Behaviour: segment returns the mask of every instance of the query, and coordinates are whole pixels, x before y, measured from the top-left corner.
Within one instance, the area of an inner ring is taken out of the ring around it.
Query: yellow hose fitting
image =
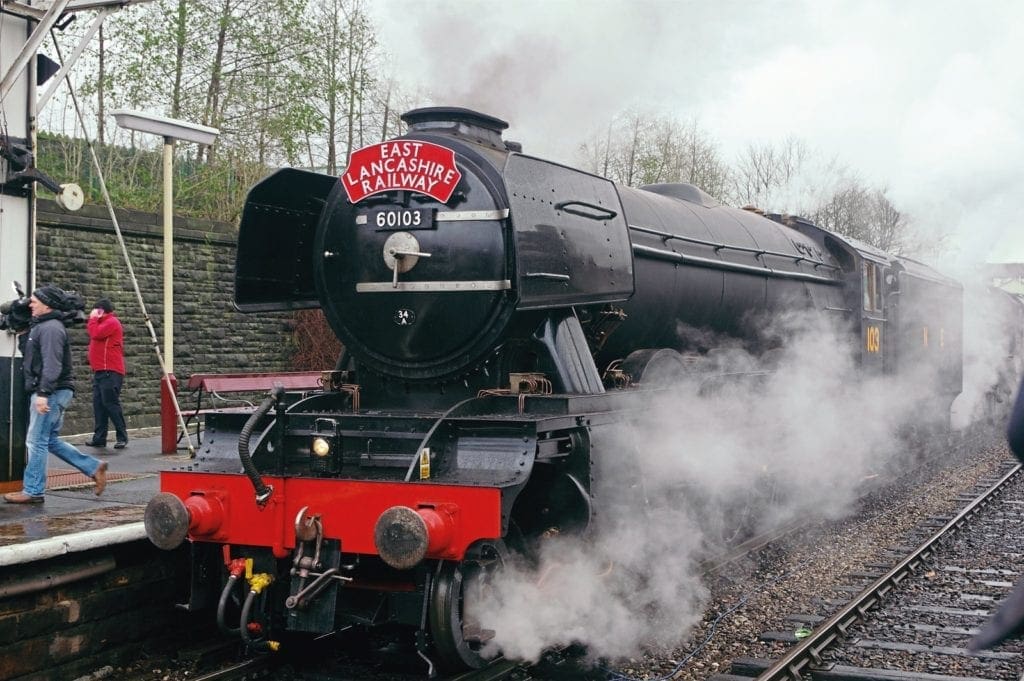
[[[250,589],[253,593],[259,594],[264,589],[272,583],[273,577],[267,573],[258,573],[253,575],[249,581]]]

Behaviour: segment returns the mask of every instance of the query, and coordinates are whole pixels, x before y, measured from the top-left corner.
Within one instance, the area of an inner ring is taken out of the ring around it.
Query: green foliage
[[[245,194],[250,186],[267,174],[269,170],[250,161],[226,155],[212,163],[200,163],[194,157],[180,156],[174,162],[174,211],[179,215],[232,222],[238,219]],[[96,152],[101,164],[108,191],[115,206],[149,212],[161,212],[163,199],[162,151],[149,151],[108,144],[97,148]],[[103,203],[100,183],[85,142],[65,136],[41,133],[38,140],[38,165],[60,181],[75,181],[81,185],[88,203]]]
[[[337,172],[353,146],[362,146],[365,135],[375,139],[386,116],[375,114],[366,95],[375,82],[373,68],[377,39],[359,0],[156,0],[115,13],[104,27],[103,55],[95,40],[76,69],[76,93],[86,119],[84,127],[103,130],[97,154],[116,206],[152,211],[162,206],[162,157],[158,138],[118,129],[104,112],[119,108],[139,110],[219,128],[220,134],[212,146],[179,145],[174,164],[175,211],[185,215],[224,220],[237,219],[247,189],[277,166],[284,164]],[[98,180],[68,97],[60,90],[49,115],[40,120],[39,167],[63,181],[79,181],[90,203],[102,200]],[[82,37],[76,26],[56,36],[65,53]]]

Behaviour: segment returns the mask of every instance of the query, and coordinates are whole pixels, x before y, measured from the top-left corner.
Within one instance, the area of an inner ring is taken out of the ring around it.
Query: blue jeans
[[[32,496],[42,496],[45,491],[48,454],[51,452],[89,477],[93,477],[101,462],[96,458],[81,452],[75,447],[61,440],[59,436],[65,412],[73,397],[73,391],[66,389],[60,389],[51,394],[48,399],[50,410],[45,414],[40,414],[35,407],[37,395],[33,393],[30,397],[30,418],[26,437],[27,455],[28,459],[23,476],[23,493]]]

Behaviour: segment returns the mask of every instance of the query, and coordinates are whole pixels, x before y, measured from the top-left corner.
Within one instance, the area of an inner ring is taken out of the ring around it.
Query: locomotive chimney
[[[412,110],[402,115],[401,119],[409,126],[409,133],[445,131],[452,134],[468,138],[478,143],[487,145],[503,150],[507,148],[501,136],[502,131],[508,128],[507,122],[492,116],[460,107],[426,107]]]

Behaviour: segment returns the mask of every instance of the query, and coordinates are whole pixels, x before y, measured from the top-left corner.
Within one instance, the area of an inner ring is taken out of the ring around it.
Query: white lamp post
[[[111,112],[119,127],[160,136],[164,138],[163,171],[163,247],[164,361],[169,384],[166,388],[173,393],[176,383],[173,373],[173,153],[175,140],[180,140],[207,145],[212,144],[219,133],[218,129],[197,124],[136,111],[118,110]],[[173,412],[168,419],[166,403],[162,400],[162,447],[165,454],[175,452],[177,438]]]

